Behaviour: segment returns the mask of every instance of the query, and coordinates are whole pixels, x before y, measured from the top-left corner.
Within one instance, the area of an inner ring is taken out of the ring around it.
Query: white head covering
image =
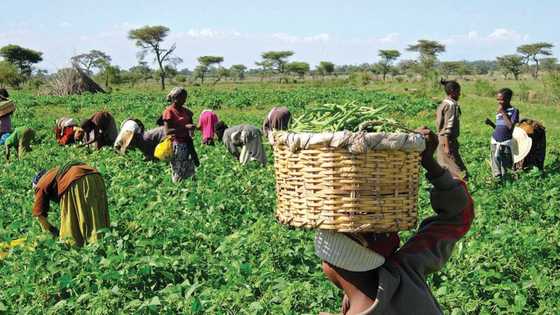
[[[318,230],[315,240],[315,252],[318,257],[332,265],[348,271],[357,272],[363,272],[375,269],[384,264],[386,258],[372,250],[362,246],[348,237],[341,233],[324,230]]]

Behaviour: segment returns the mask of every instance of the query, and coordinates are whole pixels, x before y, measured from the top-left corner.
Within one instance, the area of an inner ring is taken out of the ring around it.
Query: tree
[[[243,80],[245,77],[245,72],[247,69],[248,68],[244,65],[242,64],[235,64],[237,65],[233,65],[230,67],[230,71],[231,75],[235,77],[239,80]]]
[[[42,61],[42,52],[37,51],[25,48],[15,45],[8,45],[0,48],[0,56],[4,58],[8,62],[18,67],[20,74],[26,77],[30,76],[32,72],[32,65]]]
[[[110,84],[118,84],[122,82],[121,70],[118,66],[114,66],[109,64],[105,64],[102,71],[99,75],[104,78],[106,87],[110,87]]]
[[[101,51],[97,50],[90,50],[90,52],[82,54],[77,55],[71,58],[72,63],[78,65],[83,69],[89,74],[91,74],[93,69],[95,68],[99,70],[102,70],[104,66],[111,63],[111,57],[105,53]]]
[[[524,64],[522,56],[518,55],[504,55],[506,56],[497,57],[497,62],[498,68],[500,68],[506,79],[508,74],[512,73],[516,81],[518,77]]]
[[[290,73],[294,73],[298,75],[299,77],[303,79],[306,73],[310,71],[310,66],[308,63],[304,62],[294,61],[295,62],[287,63],[285,66],[285,70]]]
[[[334,71],[335,70],[335,66],[334,63],[326,61],[321,61],[317,67],[316,68],[317,72],[321,75],[323,76],[327,75],[331,75]]]
[[[399,51],[397,50],[379,50],[378,56],[382,59],[379,63],[379,69],[383,75],[383,79],[385,82],[387,73],[391,72],[393,66],[393,62],[401,55]]]
[[[132,30],[128,33],[128,38],[136,41],[136,46],[140,47],[142,50],[139,55],[141,60],[144,58],[145,54],[151,50],[155,56],[155,60],[159,66],[161,86],[163,91],[165,88],[165,80],[166,74],[164,66],[169,60],[176,47],[175,43],[169,48],[166,49],[161,47],[161,45],[169,33],[170,29],[164,26],[145,26],[141,28]]]
[[[217,64],[219,66],[220,63],[223,62],[224,58],[220,56],[201,56],[197,59],[200,65],[195,68],[196,75],[197,74],[196,78],[200,78],[202,84],[204,83],[204,79],[206,74],[210,69],[213,65]]]
[[[551,50],[554,46],[553,44],[544,42],[540,42],[538,43],[522,45],[517,48],[517,52],[522,55],[526,64],[529,65],[531,59],[535,64],[535,69],[532,75],[536,79],[538,76],[539,66],[539,62],[538,55],[548,56],[552,56],[552,52]]]
[[[426,76],[429,72],[433,70],[435,65],[437,61],[437,55],[445,51],[445,45],[438,43],[440,42],[422,39],[418,40],[416,44],[410,45],[408,46],[407,51],[415,52],[419,52],[419,62],[421,66],[420,70],[421,70],[423,76]]]
[[[411,78],[414,74],[418,72],[416,69],[418,68],[418,62],[414,60],[404,59],[406,60],[402,60],[398,63],[397,68],[398,68],[400,73],[407,75],[407,77]]]
[[[278,73],[283,74],[285,71],[285,66],[287,62],[287,58],[291,57],[295,53],[291,51],[269,51],[261,54],[262,60],[261,64],[257,63],[259,65],[263,67]]]
[[[554,71],[558,69],[558,59],[553,57],[548,57],[550,58],[542,58],[540,61],[542,68],[547,71],[550,72]]]
[[[467,74],[467,67],[464,61],[445,61],[447,62],[442,62],[440,65],[440,70],[443,76],[447,77],[452,74],[461,76]]]
[[[0,88],[8,85],[17,89],[24,80],[22,76],[19,72],[18,68],[14,65],[6,61],[0,61]]]
[[[134,66],[129,69],[129,72],[132,78],[133,84],[139,80],[143,80],[145,82],[152,77],[152,71],[147,65],[145,62],[140,62],[138,65]]]

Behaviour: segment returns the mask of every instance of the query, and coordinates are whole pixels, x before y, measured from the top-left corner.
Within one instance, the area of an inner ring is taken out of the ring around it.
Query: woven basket
[[[15,110],[15,106],[13,102],[11,101],[0,101],[0,117],[13,113]]]
[[[346,147],[334,147],[326,143],[311,144],[299,149],[287,144],[285,134],[275,132],[272,137],[274,150],[277,202],[276,217],[280,223],[296,227],[332,230],[340,232],[371,232],[380,233],[407,230],[416,226],[419,174],[420,149],[414,150],[369,149],[361,153],[354,153]]]

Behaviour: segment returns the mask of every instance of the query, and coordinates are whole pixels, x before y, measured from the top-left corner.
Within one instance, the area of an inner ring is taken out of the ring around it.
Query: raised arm
[[[423,278],[429,274],[440,270],[450,257],[454,246],[458,240],[462,238],[470,228],[474,217],[473,202],[464,183],[454,178],[433,159],[433,152],[427,148],[422,157],[422,164],[427,172],[427,178],[434,186],[430,193],[431,204],[436,214],[424,220],[420,225],[417,233],[391,258],[405,268],[409,268]]]

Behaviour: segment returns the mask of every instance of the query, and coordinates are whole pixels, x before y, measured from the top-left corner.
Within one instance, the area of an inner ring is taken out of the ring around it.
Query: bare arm
[[[48,220],[45,216],[41,215],[37,217],[37,218],[40,224],[45,231],[49,231],[54,237],[58,237],[59,235],[59,231],[57,228],[50,224]]]

